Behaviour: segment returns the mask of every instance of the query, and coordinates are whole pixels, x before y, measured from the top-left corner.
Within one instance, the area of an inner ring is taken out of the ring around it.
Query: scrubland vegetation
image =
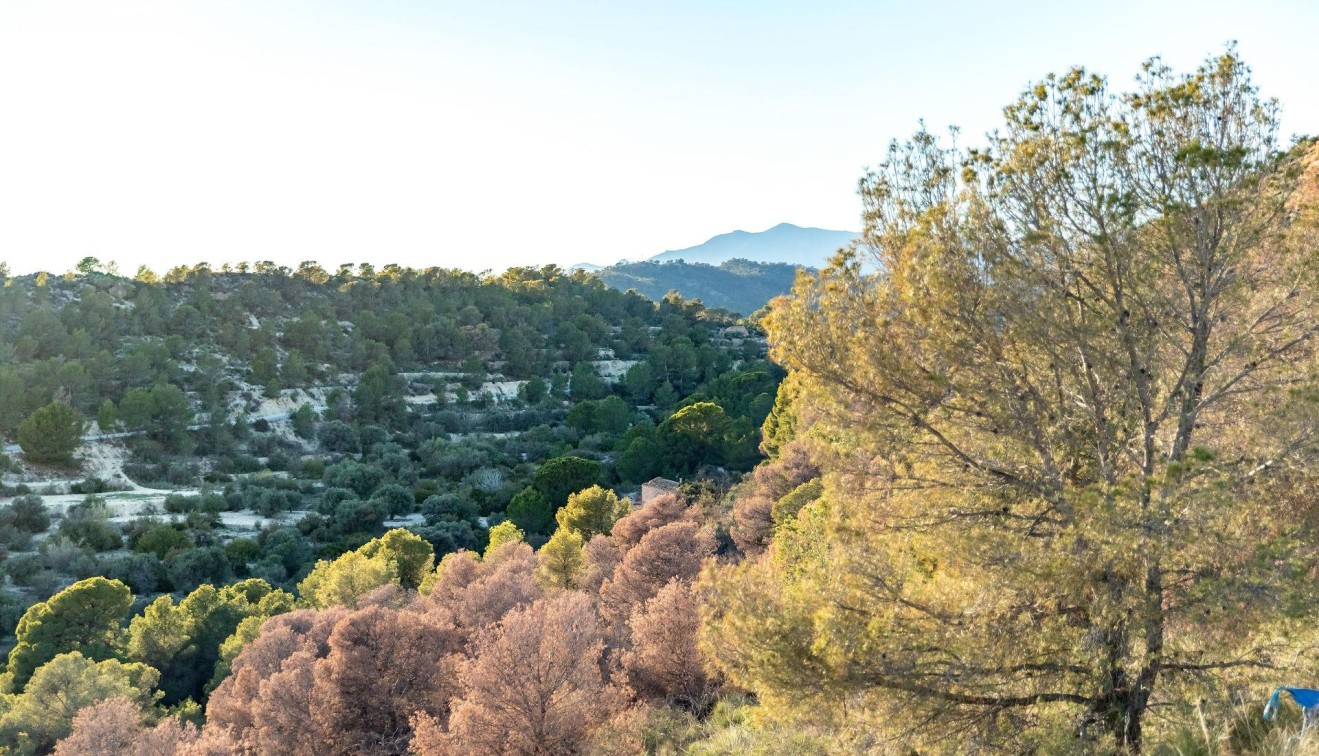
[[[1293,705],[1268,724],[1259,715],[1274,686],[1319,684],[1319,523],[1313,499],[1319,402],[1319,147],[1278,139],[1276,104],[1262,99],[1231,49],[1187,75],[1151,61],[1129,93],[1081,70],[1046,78],[1005,109],[1003,126],[972,150],[920,130],[862,179],[863,238],[749,322],[675,297],[656,303],[550,267],[489,277],[388,267],[211,270],[204,265],[126,279],[90,260],[72,275],[12,278],[0,291],[0,430],[22,449],[5,459],[3,630],[13,633],[0,689],[0,748],[17,753],[271,754],[1308,753],[1319,748]],[[105,444],[125,449],[119,476],[86,478],[78,458]],[[161,497],[160,511],[119,515],[116,487]],[[641,504],[627,495],[661,474],[682,484]]]

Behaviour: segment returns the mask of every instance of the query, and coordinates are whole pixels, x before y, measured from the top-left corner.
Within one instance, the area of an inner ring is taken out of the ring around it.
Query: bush
[[[88,576],[97,569],[94,554],[87,547],[63,538],[56,538],[43,543],[41,551],[45,559],[46,566],[50,569],[62,574],[74,576],[79,578]]]
[[[178,514],[194,511],[199,511],[201,508],[201,498],[197,496],[187,496],[179,494],[170,494],[165,497],[163,504],[164,510],[169,513]]]
[[[166,466],[165,475],[166,481],[171,484],[182,486],[196,484],[200,477],[200,469],[198,465],[190,463],[178,462],[173,462]]]
[[[167,456],[165,449],[159,442],[143,437],[132,437],[129,442],[134,461],[142,464],[153,465],[163,465]]]
[[[332,487],[324,490],[320,495],[316,510],[324,514],[332,514],[340,503],[358,498],[352,490],[344,488],[336,488]]]
[[[174,494],[167,495],[163,503],[165,511],[172,514],[184,514],[196,512],[216,513],[227,510],[229,506],[225,497],[219,494],[211,493],[203,496]]]
[[[151,483],[161,480],[163,473],[163,469],[160,465],[149,463],[132,462],[124,464],[123,469],[125,476],[131,480],[141,485],[145,485]]]
[[[469,444],[452,443],[442,439],[432,439],[421,444],[417,451],[417,455],[427,475],[458,480],[476,470],[489,466],[493,461],[489,452]]]
[[[9,551],[29,551],[32,547],[32,534],[23,531],[13,526],[11,517],[6,517],[6,513],[0,511],[0,556]]]
[[[70,508],[59,525],[58,534],[60,538],[76,543],[98,552],[119,549],[122,545],[122,536],[109,522],[109,513],[103,501],[92,498],[82,503]]]
[[[309,457],[300,460],[292,468],[298,477],[313,480],[319,480],[323,477],[326,465],[323,460],[315,457]]]
[[[389,475],[395,478],[401,483],[410,485],[416,482],[420,477],[416,468],[407,452],[399,446],[393,444],[378,447],[382,452],[375,460],[375,464]]]
[[[312,560],[313,554],[310,542],[295,528],[285,526],[262,531],[257,540],[266,559],[276,561],[291,575],[295,574]]]
[[[32,495],[25,495],[16,498],[0,512],[8,513],[10,517],[8,524],[23,532],[33,534],[43,532],[50,527],[51,519],[42,499],[38,496]]]
[[[420,510],[427,522],[433,525],[443,522],[468,522],[475,523],[480,514],[476,505],[469,499],[454,493],[446,493],[429,496],[422,504]]]
[[[103,572],[106,577],[119,580],[128,585],[136,595],[143,596],[156,592],[165,580],[166,576],[164,565],[154,553],[134,553],[129,555],[113,557],[103,563]]]
[[[71,485],[70,492],[76,494],[81,494],[90,495],[104,493],[117,490],[117,487],[99,478],[93,477]]]
[[[382,471],[371,465],[362,464],[348,460],[327,467],[324,478],[327,485],[334,487],[351,489],[362,497],[368,497],[383,481],[385,476]]]
[[[358,434],[352,427],[341,421],[332,421],[322,424],[318,431],[317,436],[322,448],[331,452],[350,454],[358,452],[360,448],[360,440]]]
[[[50,570],[42,570],[31,579],[29,587],[37,600],[43,601],[49,598],[67,586],[67,581]]]
[[[237,573],[245,575],[248,571],[248,565],[258,560],[262,554],[259,544],[254,540],[247,538],[237,538],[224,545],[224,553]]]
[[[273,586],[287,585],[290,577],[289,572],[276,560],[268,558],[248,567],[248,577],[264,580]]]
[[[316,417],[315,412],[309,404],[303,403],[292,413],[291,418],[292,425],[295,435],[303,439],[310,439],[314,437]]]
[[[245,474],[257,472],[261,470],[262,466],[258,458],[249,454],[236,454],[224,460],[225,472],[232,474]]]
[[[415,504],[412,492],[408,489],[400,485],[391,483],[380,486],[373,494],[372,499],[381,503],[390,516],[397,516],[411,512]]]
[[[269,456],[279,451],[282,447],[281,440],[278,436],[271,434],[262,434],[264,435],[255,436],[248,442],[248,451],[252,454],[258,456]]]
[[[338,505],[333,516],[333,528],[340,534],[349,534],[362,532],[369,533],[382,529],[384,520],[389,516],[382,502],[353,500],[344,502]]]
[[[23,587],[34,587],[37,576],[46,568],[46,560],[42,555],[34,554],[11,555],[5,562],[5,570],[14,584]]]
[[[408,528],[413,532],[430,543],[437,557],[460,550],[478,552],[485,548],[485,531],[466,521],[443,521],[430,525]]]
[[[180,528],[168,523],[158,523],[151,526],[137,537],[131,545],[134,551],[154,554],[157,558],[164,560],[172,552],[188,549],[194,546],[192,538]]]
[[[379,444],[385,443],[388,439],[388,433],[383,427],[372,425],[362,426],[359,432],[360,445],[362,450],[366,451]]]
[[[204,583],[220,584],[229,581],[233,576],[232,566],[223,549],[217,545],[178,552],[170,556],[165,563],[166,572],[175,591],[191,592]]]
[[[272,517],[279,513],[288,511],[298,508],[302,502],[301,497],[297,492],[257,486],[248,486],[243,489],[241,499],[243,507],[251,510],[265,517]]]

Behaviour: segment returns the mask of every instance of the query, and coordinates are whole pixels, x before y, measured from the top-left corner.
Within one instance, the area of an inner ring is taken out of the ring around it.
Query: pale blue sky
[[[1187,69],[1234,38],[1265,93],[1283,100],[1285,134],[1319,132],[1319,2],[871,2],[468,2],[330,1],[0,0],[0,257],[18,271],[65,271],[86,254],[120,262],[122,268],[246,260],[398,263],[498,270],[512,264],[639,259],[735,229],[762,230],[782,221],[833,228],[858,227],[857,179],[893,138],[908,135],[922,117],[933,127],[960,124],[969,143],[997,123],[1000,108],[1035,78],[1081,63],[1125,86],[1145,57],[1157,54]]]

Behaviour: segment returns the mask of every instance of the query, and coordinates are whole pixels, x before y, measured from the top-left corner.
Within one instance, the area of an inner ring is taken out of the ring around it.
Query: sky
[[[1081,64],[1125,87],[1145,58],[1155,55],[1186,71],[1234,40],[1264,93],[1283,101],[1283,134],[1319,134],[1319,4],[1311,0],[1069,3],[746,1],[431,0],[0,0],[0,257],[15,273],[68,270],[86,255],[117,262],[121,270],[241,261],[398,264],[498,271],[512,265],[638,260],[736,229],[760,231],[782,222],[836,229],[860,228],[856,180],[881,158],[889,141],[909,135],[923,118],[931,128],[959,125],[968,144],[998,124],[1002,106],[1043,75]]]

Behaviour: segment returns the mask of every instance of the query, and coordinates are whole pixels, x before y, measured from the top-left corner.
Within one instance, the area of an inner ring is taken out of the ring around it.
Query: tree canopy
[[[26,457],[33,462],[58,465],[68,467],[73,465],[73,453],[80,444],[85,422],[78,412],[63,401],[54,401],[37,410],[19,425],[17,435],[19,443]]]
[[[9,654],[7,672],[12,690],[21,691],[35,671],[58,654],[75,651],[94,661],[114,658],[118,644],[121,625],[132,603],[131,590],[122,582],[101,577],[94,577],[79,581],[59,592],[46,601],[32,605],[20,619],[15,632],[16,644]]]
[[[983,150],[948,148],[926,131],[892,147],[886,161],[863,180],[864,243],[816,276],[805,276],[767,317],[774,358],[790,369],[812,436],[830,441],[823,482],[824,525],[796,526],[795,552],[748,564],[716,580],[708,647],[734,679],[782,711],[824,717],[823,699],[849,702],[835,713],[852,724],[875,723],[905,744],[969,749],[1051,750],[1046,732],[1138,751],[1156,707],[1177,707],[1224,686],[1276,679],[1271,666],[1313,640],[1310,632],[1280,632],[1319,600],[1309,569],[1315,524],[1298,510],[1277,504],[1312,482],[1317,409],[1312,367],[1319,311],[1314,212],[1295,205],[1300,153],[1278,151],[1276,103],[1262,99],[1232,50],[1184,76],[1150,60],[1132,92],[1113,92],[1105,80],[1079,69],[1043,80],[1005,110],[1006,121]]]
[[[585,542],[595,535],[608,533],[616,522],[631,511],[632,503],[630,499],[618,497],[613,491],[595,485],[570,495],[566,505],[555,514],[559,529],[577,532]]]

